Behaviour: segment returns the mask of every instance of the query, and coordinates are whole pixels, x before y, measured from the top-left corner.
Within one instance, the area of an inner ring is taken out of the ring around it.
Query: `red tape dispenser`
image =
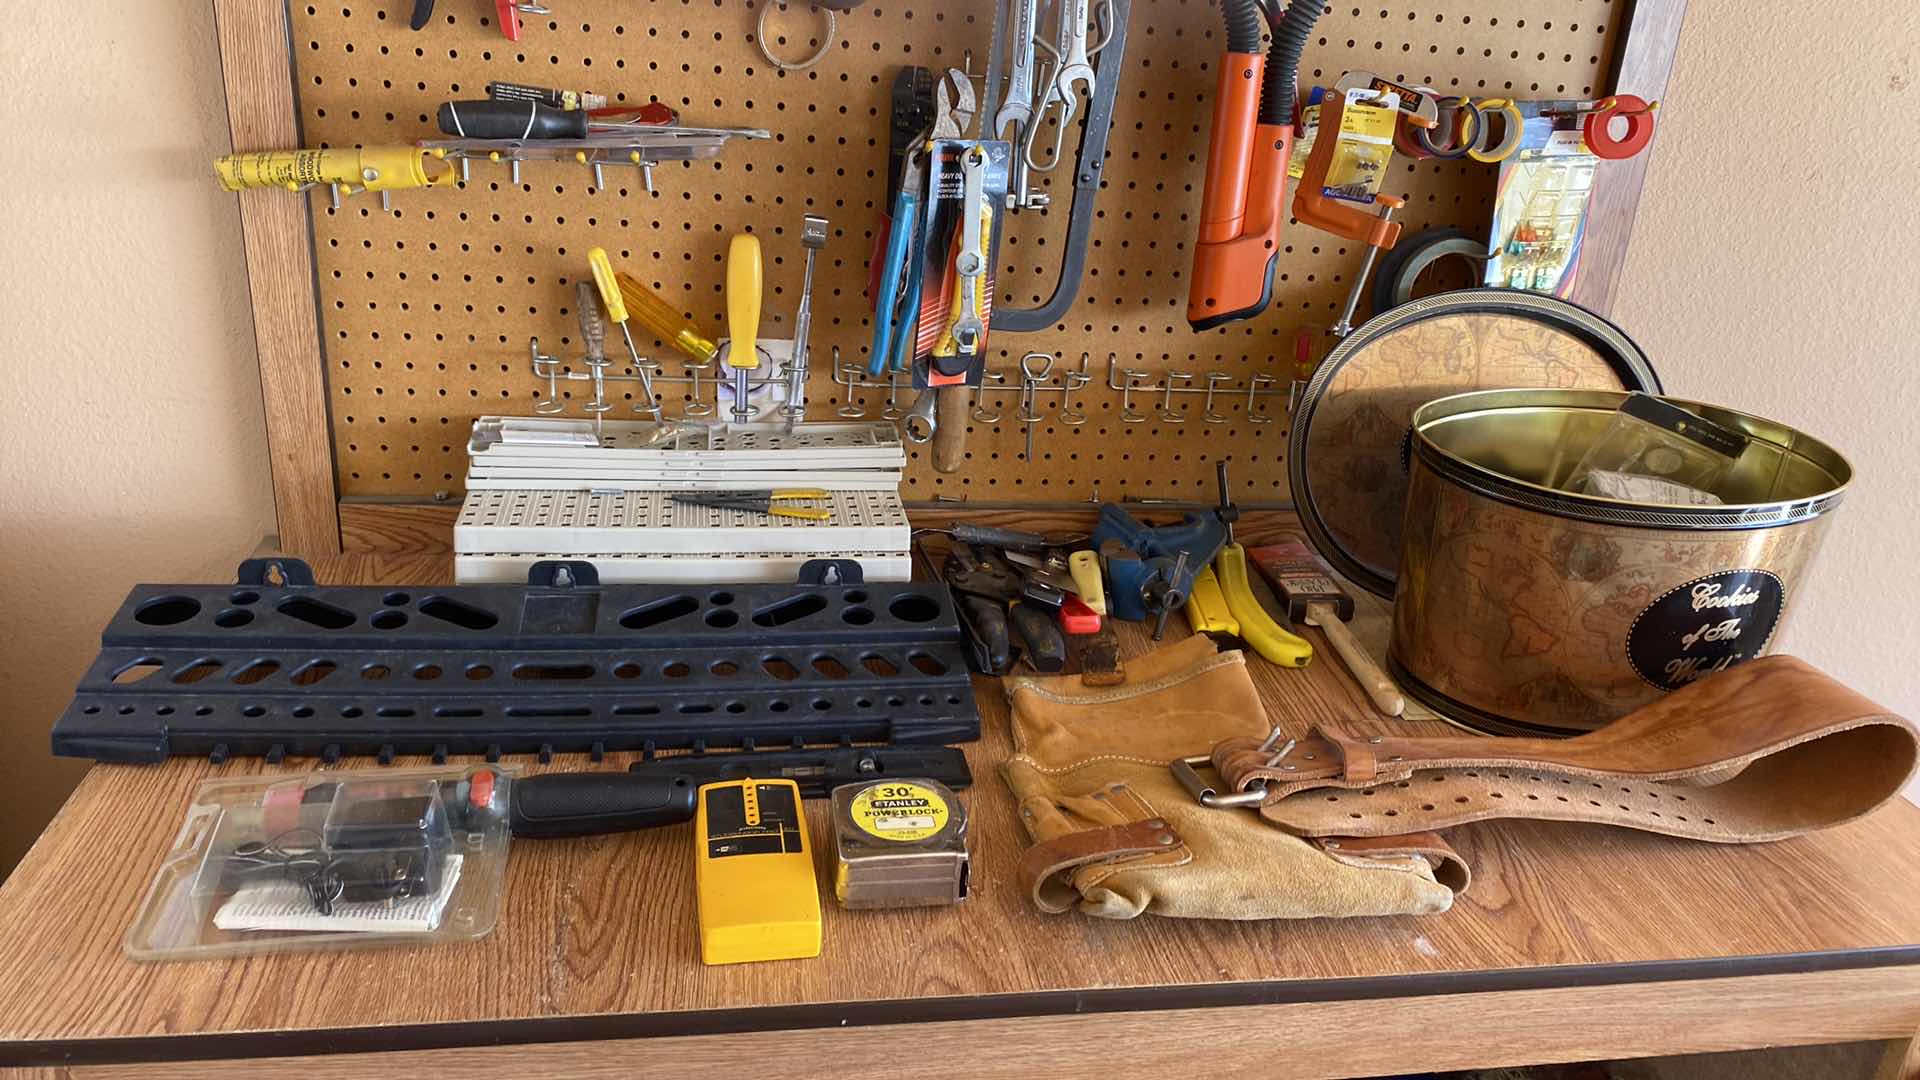
[[[1659,106],[1632,94],[1621,94],[1602,99],[1595,110],[1586,114],[1581,127],[1583,140],[1588,150],[1597,157],[1607,160],[1621,160],[1633,157],[1645,149],[1653,137],[1655,125],[1653,112]],[[1625,120],[1625,134],[1616,139],[1612,132],[1612,122],[1616,117]]]

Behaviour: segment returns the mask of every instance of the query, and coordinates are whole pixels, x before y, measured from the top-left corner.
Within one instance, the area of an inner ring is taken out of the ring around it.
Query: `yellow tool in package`
[[[799,786],[794,780],[745,779],[703,785],[699,791],[695,828],[697,901],[702,961],[710,965],[814,957],[820,954],[822,941],[821,914],[811,846],[808,840]]]
[[[432,152],[411,146],[376,147],[239,153],[218,158],[214,166],[221,185],[230,192],[271,186],[296,190],[312,185],[340,184],[344,191],[362,188],[373,191],[428,187],[454,180],[454,168]]]
[[[1329,165],[1323,191],[1326,196],[1370,205],[1378,194],[1393,153],[1393,138],[1399,115],[1399,96],[1392,92],[1381,92],[1363,86],[1345,91],[1334,155]],[[1303,133],[1297,141],[1288,166],[1288,175],[1296,180],[1301,177],[1318,133],[1319,106],[1315,103],[1302,110]]]

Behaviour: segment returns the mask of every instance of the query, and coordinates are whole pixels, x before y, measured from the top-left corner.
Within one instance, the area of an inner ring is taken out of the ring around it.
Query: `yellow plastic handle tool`
[[[770,492],[769,498],[773,500],[793,500],[822,499],[831,497],[831,493],[827,489],[811,488],[805,489],[781,489]]]
[[[588,259],[595,283],[600,295],[606,316],[613,323],[624,324],[629,318],[623,299],[620,286],[609,258],[604,248],[594,247],[588,251]]]
[[[731,238],[727,263],[726,297],[730,342],[726,360],[728,368],[737,369],[758,369],[757,333],[761,315],[762,291],[762,259],[758,237],[742,234]]]
[[[1219,582],[1212,569],[1203,567],[1196,574],[1184,609],[1187,620],[1196,634],[1219,634],[1239,636],[1241,627],[1232,614]]]
[[[817,508],[802,508],[774,505],[766,512],[771,516],[799,520],[822,521],[829,521],[833,518],[831,511]]]
[[[228,192],[269,186],[297,190],[308,185],[337,184],[374,191],[427,187],[454,180],[456,170],[435,154],[412,146],[380,146],[372,147],[238,153],[217,158],[214,165],[218,181]]]
[[[1092,611],[1104,617],[1108,612],[1104,594],[1101,568],[1098,553],[1090,550],[1072,552],[1068,560],[1070,573],[1080,598]]]
[[[1296,667],[1305,666],[1312,659],[1313,649],[1310,643],[1282,627],[1269,616],[1250,588],[1245,550],[1239,543],[1228,543],[1221,551],[1215,562],[1215,569],[1229,609],[1240,625],[1240,635],[1260,656],[1277,665]]]
[[[694,359],[703,362],[711,360],[719,351],[716,343],[699,332],[698,328],[679,311],[643,284],[622,271],[615,275],[620,294],[636,320],[661,340]]]

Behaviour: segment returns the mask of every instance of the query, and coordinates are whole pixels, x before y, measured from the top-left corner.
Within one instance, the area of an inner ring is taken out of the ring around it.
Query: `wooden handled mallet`
[[[1290,622],[1320,626],[1334,650],[1377,708],[1385,716],[1400,716],[1405,709],[1405,697],[1354,637],[1345,623],[1353,616],[1354,602],[1339,586],[1330,567],[1302,542],[1295,541],[1249,549],[1248,556],[1286,604]]]

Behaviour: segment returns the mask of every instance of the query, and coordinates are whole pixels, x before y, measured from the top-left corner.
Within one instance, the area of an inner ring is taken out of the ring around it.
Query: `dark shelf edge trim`
[[[1415,975],[1214,983],[788,1005],[649,1013],[191,1035],[32,1041],[0,1044],[0,1066],[54,1066],[327,1055],[577,1042],[1093,1014],[1352,1001],[1818,973],[1920,965],[1920,944],[1806,953],[1427,973]]]

